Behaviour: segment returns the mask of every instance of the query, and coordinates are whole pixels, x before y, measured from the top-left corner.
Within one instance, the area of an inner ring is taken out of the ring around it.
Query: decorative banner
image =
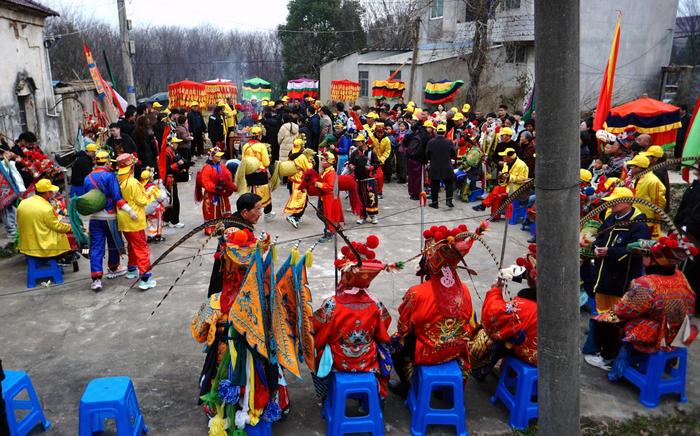
[[[648,97],[643,97],[614,108],[610,109],[604,128],[611,133],[618,134],[633,126],[637,133],[645,133],[652,135],[652,145],[666,146],[671,147],[675,142],[677,129],[681,128],[680,113],[680,108]]]
[[[214,106],[218,101],[232,98],[235,105],[237,97],[237,87],[231,80],[221,79],[214,79],[212,80],[201,82],[204,84],[206,93],[206,104],[209,106]]]
[[[237,332],[244,336],[249,346],[267,359],[268,355],[266,336],[263,314],[264,292],[263,263],[261,257],[260,249],[257,247],[236,299],[229,312],[229,318]]]
[[[206,103],[206,94],[205,85],[201,83],[187,80],[174,83],[168,85],[169,108],[185,108],[189,107],[192,101],[196,101],[201,104]]]
[[[307,78],[298,78],[300,79],[289,80],[287,86],[287,96],[292,99],[302,99],[306,95],[315,99],[317,99],[319,95],[319,81]]]
[[[402,81],[387,80],[385,81],[373,81],[372,86],[372,97],[376,99],[385,98],[390,99],[394,99],[398,98],[402,96],[405,89],[405,83]]]
[[[242,93],[242,98],[245,100],[250,100],[254,97],[258,100],[265,98],[270,99],[272,91],[270,83],[258,77],[254,78],[250,79],[243,82]]]
[[[360,90],[361,87],[359,83],[348,80],[333,80],[331,83],[331,100],[336,101],[349,101],[353,102],[359,98]]]
[[[446,81],[432,82],[427,82],[424,92],[424,103],[429,104],[441,104],[447,102],[453,101],[458,92],[460,87],[465,83],[461,80],[458,80],[453,82],[445,80]]]
[[[693,113],[690,121],[685,140],[685,144],[682,153],[683,158],[700,155],[700,123],[699,119],[700,113],[700,97],[698,97],[694,107]],[[697,163],[689,160],[682,163],[685,167],[682,174],[685,181],[689,183],[689,169],[687,166],[693,165]]]

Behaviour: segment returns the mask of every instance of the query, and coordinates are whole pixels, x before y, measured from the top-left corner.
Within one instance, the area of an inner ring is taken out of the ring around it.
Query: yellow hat
[[[151,175],[151,172],[148,170],[143,170],[140,175],[140,179],[143,180],[141,181],[150,179]]]
[[[458,112],[454,115],[453,119],[454,121],[461,120],[465,119],[464,115],[460,112]]]
[[[581,181],[586,183],[590,183],[592,179],[592,173],[589,171],[585,169],[580,169],[580,179]]]
[[[152,107],[158,109],[164,107],[157,101],[152,104]]]
[[[510,147],[508,148],[507,148],[503,151],[498,153],[499,156],[506,156],[516,154],[515,150],[511,147]]]
[[[626,162],[627,167],[628,166],[634,166],[642,168],[648,168],[650,164],[650,163],[649,159],[645,156],[639,154],[635,156],[634,157],[634,158]]]
[[[179,143],[184,141],[176,136],[174,137],[169,141],[172,143]]]
[[[35,188],[36,192],[41,193],[48,192],[50,191],[55,192],[59,191],[59,187],[52,184],[50,180],[46,179],[41,179],[35,184]]]
[[[369,112],[366,116],[368,118],[375,119],[375,120],[379,118],[378,114],[376,112],[372,111],[373,112]]]
[[[95,157],[95,161],[101,163],[107,162],[107,161],[109,158],[109,153],[106,151],[102,150],[97,152]]]
[[[437,133],[445,133],[446,131],[446,125],[441,123],[442,124],[438,124],[436,129]]]
[[[633,197],[634,197],[634,195],[632,191],[628,188],[624,187],[618,187],[614,189],[614,190],[611,194],[606,197],[603,198],[603,201],[610,201],[615,200],[620,198]]]
[[[327,151],[327,152],[321,154],[321,158],[324,159],[331,164],[335,163],[335,155],[331,152]]]
[[[665,153],[663,148],[659,146],[653,145],[655,146],[651,146],[644,152],[639,154],[656,158],[660,158],[664,156]]]
[[[85,148],[85,151],[88,152],[96,152],[97,150],[97,145],[94,143],[88,143]]]
[[[415,102],[413,101],[409,101],[407,104],[407,106],[411,107],[415,107]]]
[[[606,179],[604,183],[605,188],[607,189],[611,186],[618,183],[619,182],[619,178],[613,177],[609,177],[611,178]]]
[[[408,106],[405,108],[405,112],[412,113],[414,113],[415,108],[413,107],[415,106]]]
[[[467,103],[465,103],[462,108],[462,112],[465,113],[469,112],[471,109],[471,105]]]
[[[171,109],[167,108],[163,110],[162,113],[168,115],[172,112],[169,110]]]
[[[190,101],[189,105],[190,107],[195,106],[199,106],[199,105],[198,101],[194,100],[193,100],[191,101]]]
[[[510,127],[505,127],[501,128],[498,134],[499,138],[501,136],[508,135],[513,136],[514,132],[513,131]]]
[[[287,102],[289,99],[290,98],[286,95],[281,98],[281,99],[283,102]]]
[[[305,140],[301,138],[297,138],[293,140],[293,145],[297,146],[301,146],[305,144]]]
[[[218,108],[219,107],[223,107],[226,106],[226,102],[222,99],[220,100],[218,100],[216,104]]]
[[[255,135],[259,135],[262,134],[262,129],[261,127],[256,125],[257,126],[253,126],[250,130],[251,134]]]
[[[430,120],[426,120],[423,124],[423,127],[430,128],[435,128],[435,127],[434,123]]]
[[[360,133],[352,140],[356,142],[361,142],[366,140],[365,136],[364,135]]]
[[[456,107],[451,107],[450,110],[451,111],[456,114],[459,112],[458,108]]]

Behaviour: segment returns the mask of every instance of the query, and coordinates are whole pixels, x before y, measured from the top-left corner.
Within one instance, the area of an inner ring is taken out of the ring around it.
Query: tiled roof
[[[39,14],[46,17],[51,16],[59,16],[58,12],[51,9],[34,0],[0,0],[0,6],[7,6],[19,9],[28,10],[31,12]]]

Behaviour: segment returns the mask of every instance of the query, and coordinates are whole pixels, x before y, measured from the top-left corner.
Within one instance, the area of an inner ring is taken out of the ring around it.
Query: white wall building
[[[33,131],[39,138],[40,144],[45,152],[51,152],[59,149],[60,141],[59,115],[56,111],[48,56],[44,43],[44,29],[46,17],[58,16],[56,12],[32,0],[0,0],[0,131],[13,141],[23,131]]]
[[[651,0],[588,0],[581,3],[580,97],[582,110],[590,110],[595,106],[602,76],[610,49],[618,10],[623,11],[621,36],[615,84],[614,104],[639,97],[643,92],[658,97],[661,78],[661,67],[667,65],[670,58],[678,0],[669,0],[661,3]],[[491,110],[502,101],[518,107],[534,82],[534,0],[502,0],[489,21],[489,40],[491,48],[487,67],[482,74],[479,107]],[[470,53],[474,31],[474,18],[468,14],[464,0],[417,0],[423,5],[419,35],[419,54],[412,97],[418,105],[422,105],[423,88],[428,80],[463,80],[465,90],[469,82],[465,58]],[[324,101],[328,98],[330,79],[348,79],[356,81],[365,74],[370,76],[370,81],[388,79],[387,72],[396,68],[407,58],[409,64],[402,69],[402,79],[409,85],[411,51],[398,54],[387,54],[368,60],[345,56],[321,68],[321,94]],[[463,92],[456,97],[455,105],[463,103],[466,97]]]

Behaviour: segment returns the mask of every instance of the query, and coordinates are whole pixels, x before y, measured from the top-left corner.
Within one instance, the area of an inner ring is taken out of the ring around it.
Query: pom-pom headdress
[[[438,274],[443,267],[455,267],[462,262],[463,257],[470,251],[475,239],[469,235],[469,230],[465,224],[461,224],[449,230],[446,226],[434,226],[424,231],[423,236],[425,240],[424,256],[421,262],[421,267],[418,273],[419,275],[432,274],[430,275]],[[481,235],[488,229],[488,222],[484,220],[474,232],[477,235]]]
[[[346,288],[368,288],[372,281],[381,271],[385,270],[389,271],[402,268],[402,264],[385,264],[376,258],[376,253],[374,250],[379,246],[379,238],[375,235],[369,235],[364,243],[355,241],[351,241],[351,246],[345,245],[341,250],[341,257],[335,260],[335,267],[342,272],[340,284]]]
[[[699,251],[697,247],[691,243],[687,237],[679,238],[673,233],[668,236],[661,237],[658,241],[650,240],[640,240],[627,245],[627,249],[635,253],[641,254],[652,258],[657,265],[664,266],[674,266],[679,264],[686,260],[689,256],[694,258],[698,255]]]
[[[536,251],[536,244],[528,244],[528,252],[522,257],[517,258],[516,261],[517,266],[519,266],[525,269],[525,272],[521,275],[513,278],[514,280],[520,282],[523,278],[527,279],[528,284],[532,287],[536,287],[537,277],[537,272],[536,268],[537,264]]]
[[[260,244],[261,252],[265,252],[270,246],[271,243],[269,233],[266,238],[262,240],[257,239],[253,232],[248,229],[238,229],[234,227],[229,227],[224,232],[224,239],[226,243],[226,257],[235,264],[241,266],[247,266],[251,261],[257,246]]]

